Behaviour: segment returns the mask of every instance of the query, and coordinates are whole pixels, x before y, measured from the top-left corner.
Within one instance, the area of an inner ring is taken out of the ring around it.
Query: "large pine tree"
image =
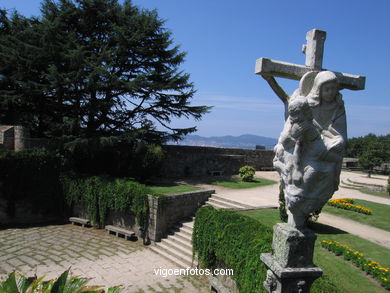
[[[135,6],[128,0],[121,4],[116,0],[44,0],[41,9],[42,15],[38,18],[26,18],[16,13],[10,16],[0,10],[0,74],[2,78],[0,85],[0,124],[20,124],[28,126],[36,136],[55,137],[71,136],[76,137],[92,137],[134,132],[146,133],[150,137],[164,139],[171,138],[178,139],[183,135],[195,131],[196,127],[173,129],[169,126],[173,117],[182,117],[199,119],[210,109],[205,106],[191,106],[190,101],[195,92],[193,85],[189,80],[189,75],[179,70],[185,54],[174,45],[170,32],[164,26],[164,21],[160,19],[155,11],[144,10]]]

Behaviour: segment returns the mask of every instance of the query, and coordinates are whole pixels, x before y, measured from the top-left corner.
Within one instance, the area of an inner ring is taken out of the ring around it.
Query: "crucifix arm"
[[[280,86],[277,82],[274,77],[267,75],[261,75],[267,82],[271,88],[286,106],[290,97]]]

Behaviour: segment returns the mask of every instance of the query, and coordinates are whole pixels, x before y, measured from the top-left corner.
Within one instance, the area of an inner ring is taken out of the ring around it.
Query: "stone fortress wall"
[[[165,177],[197,177],[219,175],[228,175],[237,174],[240,167],[247,165],[251,165],[257,170],[272,170],[274,153],[272,150],[246,149],[221,148],[215,147],[185,146],[167,145],[163,147],[166,153],[166,158],[162,168],[161,174]]]
[[[161,177],[200,177],[218,175],[227,175],[238,174],[239,168],[245,165],[253,166],[257,170],[272,170],[274,153],[272,150],[256,149],[221,148],[217,147],[189,146],[175,145],[166,145],[163,147],[166,154],[166,158],[164,162],[160,173]],[[4,150],[10,150],[19,151],[27,148],[46,147],[49,143],[48,139],[31,138],[27,128],[19,126],[0,126],[0,148]]]

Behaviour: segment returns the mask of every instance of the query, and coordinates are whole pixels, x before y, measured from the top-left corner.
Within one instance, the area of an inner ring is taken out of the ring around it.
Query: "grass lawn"
[[[228,188],[237,189],[241,189],[250,188],[269,185],[278,183],[275,181],[262,178],[254,178],[254,180],[250,182],[245,182],[243,181],[239,178],[232,177],[232,178],[228,180],[218,181],[214,181],[210,183],[213,185],[220,186]]]
[[[312,292],[320,292],[327,293],[340,292],[369,293],[389,292],[381,286],[362,271],[349,262],[320,247],[321,240],[335,240],[348,245],[353,248],[366,255],[368,258],[378,262],[383,266],[390,267],[390,251],[385,248],[358,237],[328,226],[317,223],[312,223],[311,227],[316,233],[318,238],[316,242],[314,256],[314,263],[323,269],[325,277],[315,281],[312,288]],[[276,208],[272,210],[261,210],[240,212],[243,214],[251,217],[270,227],[279,222],[279,212]],[[333,285],[337,288],[330,289]],[[322,290],[323,287],[329,289]]]
[[[323,211],[329,213],[346,218],[368,225],[381,229],[388,231],[390,231],[390,205],[381,204],[363,200],[355,200],[354,204],[359,205],[372,210],[372,215],[367,215],[359,213],[352,211],[345,210],[327,205],[324,206]]]
[[[172,184],[170,185],[148,185],[148,187],[151,191],[152,193],[159,194],[167,195],[170,194],[175,194],[187,192],[200,190],[200,188],[195,187],[187,185],[179,184]]]

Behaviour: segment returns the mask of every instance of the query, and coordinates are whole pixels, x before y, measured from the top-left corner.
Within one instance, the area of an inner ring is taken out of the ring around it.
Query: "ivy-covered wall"
[[[87,217],[92,223],[102,228],[107,224],[115,224],[121,221],[124,223],[120,226],[131,225],[136,222],[141,229],[145,231],[147,224],[149,211],[147,193],[148,195],[148,189],[145,185],[125,179],[117,179],[113,180],[108,178],[94,176],[85,178],[71,178],[67,177],[63,179],[64,192],[68,203],[72,208],[75,216]],[[133,217],[133,220],[122,220],[119,215],[123,215],[123,217]]]
[[[234,274],[231,279],[235,280],[240,293],[266,292],[263,286],[266,276],[266,269],[260,258],[260,254],[271,251],[272,237],[272,230],[255,220],[232,211],[220,210],[216,210],[211,207],[202,207],[196,214],[193,235],[193,245],[194,251],[198,256],[199,261],[202,266],[212,269],[219,268],[226,268],[233,269]]]

